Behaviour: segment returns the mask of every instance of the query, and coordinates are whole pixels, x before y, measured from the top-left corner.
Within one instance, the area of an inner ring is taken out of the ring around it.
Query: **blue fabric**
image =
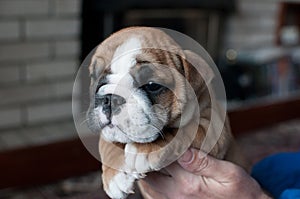
[[[289,192],[287,189],[300,189],[300,152],[296,152],[294,153],[282,153],[273,155],[262,160],[255,165],[252,170],[252,175],[259,183],[262,187],[269,192],[276,198],[284,199],[291,198],[291,194],[298,194],[300,193],[295,191]],[[283,193],[286,189],[288,192]]]
[[[300,199],[300,189],[288,189],[284,191],[283,192],[280,196],[280,199]]]

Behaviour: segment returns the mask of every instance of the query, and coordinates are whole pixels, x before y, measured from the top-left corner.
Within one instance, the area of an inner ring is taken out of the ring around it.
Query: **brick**
[[[19,126],[21,123],[21,109],[13,108],[11,109],[0,109],[0,128],[15,126]]]
[[[28,142],[27,139],[23,139],[26,137],[20,130],[8,130],[6,131],[2,131],[0,134],[0,138],[3,144],[3,146],[1,146],[1,148],[6,150],[10,149],[14,149],[22,147],[28,146]]]
[[[49,104],[28,107],[28,119],[29,123],[36,123],[48,121],[55,121],[63,119],[68,119],[72,118],[72,108],[71,101],[66,101],[68,102],[60,102]]]
[[[73,121],[67,121],[69,122],[52,123],[41,125],[33,126],[29,126],[25,128],[14,130],[5,130],[0,132],[0,150],[7,149],[13,149],[21,147],[45,144],[69,139],[76,137],[76,130]]]
[[[57,15],[76,15],[76,16],[80,14],[81,0],[55,0],[55,11]]]
[[[63,140],[72,138],[76,137],[76,130],[73,121],[66,121],[68,122],[63,122],[52,124],[50,124],[46,126],[44,126],[43,131],[46,136],[50,138],[50,141]]]
[[[0,40],[5,40],[10,39],[8,40],[14,39],[18,39],[20,35],[19,24],[17,21],[1,21],[0,24]]]
[[[0,67],[0,83],[7,83],[18,82],[20,79],[20,74],[19,67],[17,66],[7,66],[5,67]]]
[[[10,105],[18,104],[22,104],[30,102],[39,100],[52,99],[57,97],[56,86],[55,84],[39,84],[37,85],[29,85],[11,86],[4,88],[3,87],[0,91],[0,105],[3,105],[1,106],[12,104]]]
[[[58,135],[57,137],[56,133],[61,133],[59,132],[55,132],[53,131],[51,135],[51,133],[46,131],[45,128],[48,128],[48,125],[39,125],[37,126],[31,127],[22,129],[21,132],[25,135],[26,135],[28,141],[27,142],[31,145],[37,145],[46,144],[56,140],[58,140],[54,138],[59,137]]]
[[[77,36],[79,35],[79,20],[73,19],[62,19],[58,20],[48,19],[47,20],[43,20],[27,21],[26,24],[25,31],[26,37],[31,39],[38,38],[44,38],[61,37],[66,36],[64,37]]]
[[[0,16],[30,16],[43,15],[47,15],[48,13],[49,7],[48,0],[1,0],[0,3]]]
[[[55,53],[56,57],[67,56],[71,56],[78,57],[79,55],[80,50],[80,46],[79,41],[74,40],[72,41],[63,41],[55,42]]]
[[[45,144],[53,142],[60,141],[68,139],[73,138],[76,136],[76,130],[75,130],[73,121],[70,121],[66,122],[58,122],[60,123],[54,122],[56,123],[50,122],[45,124],[27,128],[23,128],[21,131],[22,134],[26,136],[26,140],[28,140],[27,142],[31,145],[38,145]]]
[[[37,101],[47,101],[55,99],[59,99],[67,97],[70,97],[70,101],[71,99],[73,84],[73,79],[69,79],[69,81],[63,82],[55,82],[44,84],[39,83],[37,84],[32,84],[16,86],[13,85],[0,89],[0,106],[13,105],[32,103],[36,102]]]
[[[70,76],[74,76],[78,63],[75,61],[70,60],[72,61],[56,61],[44,63],[34,64],[30,65],[26,67],[26,79],[28,80],[53,79],[61,77]]]
[[[45,58],[49,56],[50,52],[50,51],[48,43],[42,42],[44,43],[26,43],[8,44],[4,44],[0,45],[0,61],[23,61],[29,59],[41,58]]]
[[[58,97],[72,96],[74,81],[72,80],[68,82],[60,82],[56,84],[56,89]]]

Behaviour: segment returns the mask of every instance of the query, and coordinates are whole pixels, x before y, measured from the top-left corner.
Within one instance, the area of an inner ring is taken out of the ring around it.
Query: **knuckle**
[[[235,165],[233,165],[230,170],[229,173],[230,176],[237,181],[241,180],[243,178],[241,177],[245,175],[245,173],[242,168],[239,167]]]
[[[204,157],[195,159],[195,160],[191,165],[192,168],[190,169],[194,172],[201,172],[203,170],[208,168],[210,164],[209,158],[206,156]]]

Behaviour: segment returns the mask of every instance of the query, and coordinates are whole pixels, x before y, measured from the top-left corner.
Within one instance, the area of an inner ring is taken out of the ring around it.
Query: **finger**
[[[177,180],[181,180],[183,178],[192,177],[193,175],[192,173],[186,170],[176,162],[173,163],[165,168],[163,169],[173,178],[174,178],[175,182]]]
[[[172,190],[172,187],[174,187],[174,182],[171,176],[164,175],[158,172],[152,172],[147,175],[147,177],[143,180],[147,183],[156,191],[162,193],[166,193],[169,191],[167,190]]]
[[[178,163],[186,170],[196,175],[199,175],[215,179],[216,180],[221,180],[228,175],[228,171],[231,171],[236,169],[238,167],[231,163],[216,159],[212,157],[201,151],[194,149],[189,149],[180,159],[179,157]]]
[[[151,187],[148,183],[143,180],[145,179],[141,179],[138,184],[141,192],[142,192],[144,197],[148,199],[168,199],[167,196],[163,195],[163,193],[161,193],[153,189],[153,187]]]

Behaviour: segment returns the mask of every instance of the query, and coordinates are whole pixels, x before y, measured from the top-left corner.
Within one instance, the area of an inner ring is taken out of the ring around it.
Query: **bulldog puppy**
[[[133,190],[135,181],[146,176],[147,172],[158,170],[180,156],[190,146],[200,149],[210,124],[215,125],[211,119],[212,111],[219,113],[221,109],[211,107],[214,96],[209,91],[209,83],[214,76],[213,71],[201,57],[190,51],[184,50],[170,37],[161,30],[147,27],[134,27],[124,29],[112,35],[100,44],[93,55],[89,69],[91,78],[90,91],[90,106],[87,114],[89,127],[95,132],[100,133],[99,149],[102,163],[102,177],[104,190],[111,198],[118,199],[126,198]],[[232,138],[228,123],[226,120],[217,142],[209,153],[215,157],[223,159],[228,157]],[[199,66],[200,72],[196,69],[193,65]]]

